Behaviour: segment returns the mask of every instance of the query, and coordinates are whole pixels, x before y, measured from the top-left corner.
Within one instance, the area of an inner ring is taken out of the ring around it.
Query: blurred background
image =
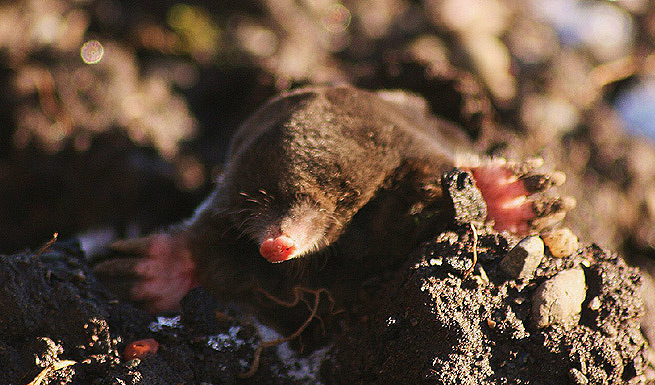
[[[550,168],[565,171],[569,178],[561,193],[577,197],[578,205],[566,222],[583,240],[614,248],[636,262],[655,257],[655,0],[582,1],[570,0],[300,0],[153,1],[147,0],[19,0],[0,3],[0,254],[42,245],[56,232],[64,238],[86,231],[108,237],[131,236],[149,232],[188,216],[211,188],[211,181],[219,172],[231,133],[256,108],[279,91],[306,84],[347,82],[369,89],[402,88],[424,95],[433,111],[459,124],[475,142],[478,151],[512,157],[543,156]]]

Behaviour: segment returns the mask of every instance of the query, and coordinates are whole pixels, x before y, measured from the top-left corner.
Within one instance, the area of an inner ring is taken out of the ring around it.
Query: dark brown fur
[[[198,266],[202,282],[208,286],[217,286],[214,291],[234,290],[236,286],[251,286],[249,276],[278,275],[286,279],[296,263],[285,263],[281,266],[274,266],[258,255],[255,245],[270,227],[312,212],[307,232],[319,232],[318,248],[322,249],[338,240],[355,215],[378,194],[377,203],[371,204],[370,213],[360,213],[362,225],[353,227],[346,236],[349,244],[338,248],[339,259],[348,258],[361,259],[364,251],[357,249],[355,240],[360,236],[375,251],[380,242],[385,246],[382,250],[406,253],[416,236],[406,213],[425,196],[421,196],[425,184],[437,185],[440,175],[454,166],[454,144],[440,134],[437,122],[422,112],[420,99],[404,94],[378,94],[347,87],[304,88],[282,95],[269,102],[244,123],[233,140],[225,170],[213,194],[197,211],[194,217],[182,227]],[[303,263],[323,264],[325,255]],[[394,221],[403,226],[393,226]]]
[[[377,283],[407,256],[418,243],[437,233],[450,223],[446,211],[454,205],[442,197],[440,177],[455,166],[469,168],[479,189],[477,196],[491,219],[510,231],[524,232],[559,221],[574,204],[565,199],[545,198],[551,210],[536,210],[530,196],[564,182],[563,174],[530,174],[537,162],[506,163],[501,159],[481,159],[469,153],[470,142],[451,125],[431,116],[420,97],[401,92],[370,92],[348,87],[316,87],[292,91],[271,100],[242,125],[232,141],[224,171],[211,195],[197,210],[193,217],[165,233],[116,243],[113,248],[126,260],[114,259],[101,263],[95,270],[108,277],[130,277],[133,284],[125,295],[154,312],[174,309],[188,290],[198,283],[226,301],[252,306],[254,311],[293,329],[306,321],[308,310],[302,305],[285,312],[279,302],[258,294],[261,290],[291,302],[295,285],[311,289],[326,287],[344,308],[354,308],[363,286]],[[525,184],[535,178],[539,183]]]

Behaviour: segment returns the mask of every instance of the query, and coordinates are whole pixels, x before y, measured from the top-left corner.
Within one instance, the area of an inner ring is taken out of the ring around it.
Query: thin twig
[[[45,244],[35,253],[35,257],[39,257],[42,254],[55,243],[58,237],[58,233],[54,233],[52,239],[51,239]]]
[[[52,371],[56,371],[69,366],[73,365],[77,363],[76,361],[68,360],[61,360],[50,365],[41,371],[28,385],[40,385],[47,375]]]
[[[478,259],[477,247],[478,241],[478,236],[477,231],[474,224],[470,222],[470,226],[472,231],[473,237],[472,264],[470,268],[466,271],[464,275],[464,279],[467,279],[474,269]]]

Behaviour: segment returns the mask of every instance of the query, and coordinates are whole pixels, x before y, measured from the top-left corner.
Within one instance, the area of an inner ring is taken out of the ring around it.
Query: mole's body
[[[145,302],[152,311],[174,307],[188,289],[199,283],[227,296],[258,285],[257,276],[279,275],[279,280],[284,280],[289,260],[303,259],[343,239],[356,239],[356,230],[349,230],[353,218],[368,204],[377,200],[377,213],[386,207],[401,207],[401,212],[385,214],[385,220],[407,217],[409,210],[416,212],[440,199],[439,177],[455,166],[471,171],[486,201],[489,219],[494,219],[497,228],[524,233],[545,216],[560,218],[568,207],[564,204],[546,205],[556,209],[537,213],[528,196],[563,180],[559,175],[533,175],[526,179],[516,173],[526,173],[525,169],[499,161],[483,160],[467,152],[467,141],[449,125],[429,116],[421,98],[399,92],[368,92],[349,87],[323,87],[296,90],[272,99],[242,125],[233,139],[224,172],[211,196],[199,207],[191,219],[167,232],[136,241],[121,241],[116,247],[121,252],[138,254],[142,259],[131,260],[129,269],[140,279],[131,290],[131,298]],[[347,255],[333,258],[337,261],[356,257]],[[376,228],[371,224],[366,231]]]
[[[228,211],[231,222],[244,230],[260,247],[261,254],[271,262],[280,262],[310,253],[335,241],[356,212],[369,201],[383,186],[403,177],[402,173],[411,169],[424,175],[416,176],[430,182],[436,182],[440,175],[455,165],[454,145],[445,138],[408,101],[405,105],[390,102],[373,93],[347,88],[304,89],[286,94],[270,102],[246,122],[234,137],[225,170],[214,194],[197,215],[203,216],[203,210]]]

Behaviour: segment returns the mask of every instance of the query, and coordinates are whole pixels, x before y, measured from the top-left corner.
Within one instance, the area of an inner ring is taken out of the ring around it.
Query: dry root
[[[463,279],[467,279],[474,269],[478,259],[477,247],[478,243],[478,236],[477,231],[474,224],[471,223],[470,225],[472,232],[473,237],[472,254],[472,262],[471,266],[465,273],[463,277]]]
[[[54,233],[52,239],[50,240],[46,243],[35,253],[35,257],[38,257],[50,248],[56,241],[58,237],[58,233]]]
[[[255,351],[251,368],[247,372],[238,374],[238,378],[250,378],[255,374],[258,369],[261,354],[264,348],[275,346],[298,338],[311,322],[315,318],[322,322],[320,318],[317,314],[320,302],[321,294],[325,294],[330,304],[330,314],[336,314],[341,311],[334,311],[335,302],[330,292],[326,288],[311,289],[298,286],[293,289],[294,297],[293,301],[285,301],[274,296],[260,288],[256,289],[268,299],[277,304],[284,307],[291,308],[296,306],[302,301],[310,309],[310,314],[303,324],[292,334],[286,337],[281,338],[269,341],[262,341]],[[313,295],[313,303],[311,303],[305,298],[304,294],[308,294]]]

